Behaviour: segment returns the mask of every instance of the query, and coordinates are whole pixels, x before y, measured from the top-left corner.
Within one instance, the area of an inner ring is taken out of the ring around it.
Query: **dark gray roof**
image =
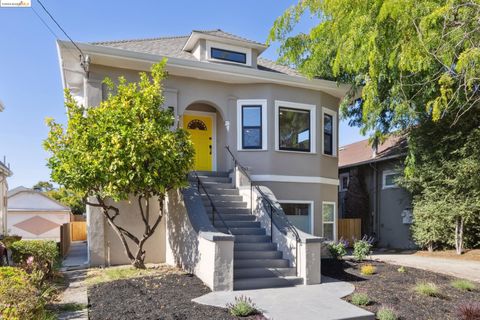
[[[190,35],[184,36],[176,36],[141,39],[124,40],[100,42],[92,42],[93,45],[116,48],[131,51],[177,58],[191,60],[198,60],[190,53],[182,50]],[[261,70],[302,77],[300,73],[294,69],[263,58],[258,58],[257,61],[258,69]],[[240,37],[217,29],[218,30],[204,31],[200,31],[194,30],[194,32],[201,33],[247,42],[260,45],[264,45],[263,44]]]

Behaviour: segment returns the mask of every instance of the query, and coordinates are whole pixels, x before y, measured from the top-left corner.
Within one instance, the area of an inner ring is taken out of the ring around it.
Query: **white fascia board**
[[[168,58],[167,67],[167,71],[171,74],[208,80],[219,81],[229,83],[269,83],[301,88],[324,92],[338,98],[343,98],[350,91],[350,86],[345,84],[338,84],[332,81],[320,79],[311,79],[255,69],[235,65],[219,64],[177,58],[137,52],[121,49],[105,47],[81,43],[76,43],[82,50],[91,57],[91,64],[96,64],[129,69],[141,71],[149,71],[152,64],[156,63],[164,58]],[[70,42],[60,41],[62,46],[68,48],[73,46]]]
[[[268,46],[251,42],[228,38],[220,36],[203,33],[200,33],[193,31],[184,46],[182,50],[185,51],[191,51],[200,39],[203,39],[215,41],[233,45],[252,49],[256,49],[259,53],[259,54],[266,50]]]
[[[303,183],[325,184],[330,185],[339,186],[339,180],[337,179],[323,177],[317,176],[299,176],[277,175],[252,175],[251,177],[253,181],[277,182]]]

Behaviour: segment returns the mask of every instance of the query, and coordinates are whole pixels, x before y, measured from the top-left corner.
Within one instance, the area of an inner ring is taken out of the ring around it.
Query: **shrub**
[[[451,284],[453,287],[459,290],[466,291],[471,291],[475,290],[476,287],[475,284],[470,281],[463,279],[452,280]]]
[[[439,290],[436,284],[428,282],[420,282],[415,285],[414,290],[417,293],[422,295],[434,297],[439,296]]]
[[[329,243],[327,247],[329,251],[333,258],[338,259],[340,259],[347,254],[345,242],[341,241],[337,242],[335,242]]]
[[[42,271],[46,277],[52,274],[54,263],[59,257],[57,245],[54,241],[37,240],[25,241],[27,240],[22,240],[13,243],[11,246],[13,261],[28,272],[37,271]]]
[[[456,313],[459,320],[476,320],[480,319],[480,303],[476,302],[472,303],[468,303],[462,304],[457,308]]]
[[[354,248],[353,255],[357,261],[361,261],[365,260],[368,255],[370,255],[372,246],[371,242],[369,241],[364,237],[362,240],[358,240],[354,242]]]
[[[15,235],[9,235],[7,236],[6,236],[1,240],[7,248],[10,248],[11,244],[15,242],[19,241],[23,238],[21,236]]]
[[[383,307],[379,309],[376,315],[376,316],[378,320],[397,320],[398,318],[395,311],[391,308]]]
[[[24,271],[22,269],[10,267],[0,267],[0,319],[5,320],[34,319],[42,319],[45,314],[43,298],[37,288],[30,282],[28,274]]]
[[[396,270],[400,273],[406,273],[406,268],[403,266],[400,267]]]
[[[361,266],[361,271],[360,269],[361,274],[366,275],[372,275],[376,273],[376,267],[370,264],[365,265]]]
[[[258,314],[259,312],[257,309],[256,305],[253,303],[251,299],[245,296],[241,296],[239,297],[235,297],[235,302],[231,304],[228,304],[227,307],[232,315],[238,317],[246,317],[252,315]]]
[[[354,293],[351,297],[351,302],[354,304],[358,306],[366,306],[370,304],[371,302],[371,301],[368,295],[364,293]]]

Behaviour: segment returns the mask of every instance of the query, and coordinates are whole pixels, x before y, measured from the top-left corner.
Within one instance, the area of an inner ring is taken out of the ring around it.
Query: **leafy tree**
[[[37,190],[42,192],[46,192],[51,191],[55,189],[54,185],[51,182],[47,181],[38,181],[33,187],[34,190]]]
[[[50,130],[49,135],[43,145],[52,154],[47,164],[52,170],[52,179],[72,191],[83,193],[88,205],[101,208],[102,213],[119,238],[129,259],[134,267],[144,268],[145,253],[144,244],[154,233],[162,218],[165,199],[168,191],[185,185],[187,173],[192,168],[194,150],[187,132],[182,129],[171,130],[173,116],[171,112],[160,108],[163,103],[162,82],[166,75],[164,68],[166,60],[152,66],[151,76],[141,72],[139,81],[128,83],[124,77],[120,77],[116,85],[109,78],[104,81],[110,92],[107,99],[100,103],[98,107],[79,106],[67,90],[66,103],[68,115],[68,123],[66,128],[52,120],[47,121]],[[132,214],[128,211],[120,212],[114,201],[128,200],[130,196],[135,196],[140,210],[139,220],[144,226],[144,231],[141,236],[137,236],[126,227],[119,226],[117,218],[122,214]],[[151,212],[151,201],[158,201],[160,212]]]
[[[353,91],[345,100],[342,106],[343,115],[350,118],[350,124],[360,126],[363,132],[376,131],[384,134],[394,129],[407,127],[425,119],[439,120],[447,113],[453,114],[452,119],[454,123],[471,108],[478,108],[480,99],[480,2],[464,0],[438,0],[424,1],[368,0],[362,1],[340,0],[301,0],[276,20],[269,36],[270,41],[280,41],[280,60],[284,63],[293,65],[309,77],[321,77],[363,86],[361,103],[352,104]],[[320,22],[307,33],[292,34],[293,28],[308,12]]]

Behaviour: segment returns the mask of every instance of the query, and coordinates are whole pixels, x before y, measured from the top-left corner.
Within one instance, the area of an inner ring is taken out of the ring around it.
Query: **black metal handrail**
[[[202,188],[209,201],[212,208],[212,225],[215,225],[215,213],[217,213],[220,220],[224,226],[227,230],[229,234],[233,235],[230,229],[216,208],[213,201],[207,191],[206,188],[195,170],[193,173],[195,176],[197,184],[197,190],[200,195],[200,188]]]
[[[232,158],[234,162],[234,169],[239,168],[247,178],[250,184],[251,192],[251,198],[252,200],[253,187],[256,189],[262,199],[262,201],[268,205],[270,210],[267,211],[270,217],[270,236],[273,243],[273,225],[274,221],[273,217],[274,215],[283,221],[287,227],[292,233],[295,237],[296,243],[296,255],[295,259],[297,260],[295,264],[297,276],[298,274],[298,244],[301,240],[299,233],[290,221],[282,215],[278,213],[278,209],[277,208],[263,191],[259,187],[258,185],[253,184],[253,181],[250,176],[245,167],[241,165],[234,155],[231,151],[228,145],[225,147]],[[251,205],[251,209],[253,212],[253,205]]]

